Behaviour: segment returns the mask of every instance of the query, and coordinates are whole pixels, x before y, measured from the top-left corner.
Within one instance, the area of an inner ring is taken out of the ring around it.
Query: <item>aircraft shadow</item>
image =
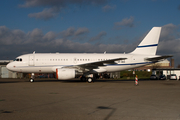
[[[35,79],[34,82],[54,82],[69,83],[84,83],[86,82],[79,80],[81,79],[77,79],[63,80],[59,80],[52,78],[53,79],[49,78],[43,78],[45,79],[40,78],[42,79]],[[9,83],[13,83],[26,82],[30,82],[29,79],[0,79],[0,84]],[[95,80],[91,83],[96,82],[115,82],[130,81],[136,81],[133,79],[127,79],[129,80],[125,79],[97,79]],[[139,81],[156,81],[158,80],[143,79],[139,79]]]

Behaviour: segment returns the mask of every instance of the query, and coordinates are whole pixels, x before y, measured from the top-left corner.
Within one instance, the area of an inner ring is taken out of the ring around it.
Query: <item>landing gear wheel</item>
[[[89,78],[87,79],[88,83],[91,83],[93,80],[93,78]]]
[[[86,77],[82,76],[80,80],[83,82],[87,81],[86,80]]]
[[[34,83],[34,79],[30,79],[31,84],[33,81]]]

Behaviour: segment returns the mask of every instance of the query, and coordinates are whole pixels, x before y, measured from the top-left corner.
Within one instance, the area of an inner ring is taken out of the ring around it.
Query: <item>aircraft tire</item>
[[[91,83],[93,80],[94,79],[90,77],[87,79],[88,83]]]
[[[86,81],[86,77],[82,77],[79,79],[83,82],[85,82]]]
[[[31,84],[33,81],[34,83],[34,79],[30,79]]]

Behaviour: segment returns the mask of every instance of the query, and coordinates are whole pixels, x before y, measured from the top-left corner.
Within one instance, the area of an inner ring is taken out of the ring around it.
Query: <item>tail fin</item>
[[[160,35],[161,29],[161,27],[153,27],[151,30],[142,41],[132,53],[131,51],[131,54],[135,54],[150,55],[155,55],[156,53],[157,48]]]

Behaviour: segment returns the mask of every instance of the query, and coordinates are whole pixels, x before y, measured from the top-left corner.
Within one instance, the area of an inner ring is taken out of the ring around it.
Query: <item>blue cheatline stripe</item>
[[[154,44],[150,45],[138,46],[137,48],[147,47],[151,47],[159,45],[157,44]]]

